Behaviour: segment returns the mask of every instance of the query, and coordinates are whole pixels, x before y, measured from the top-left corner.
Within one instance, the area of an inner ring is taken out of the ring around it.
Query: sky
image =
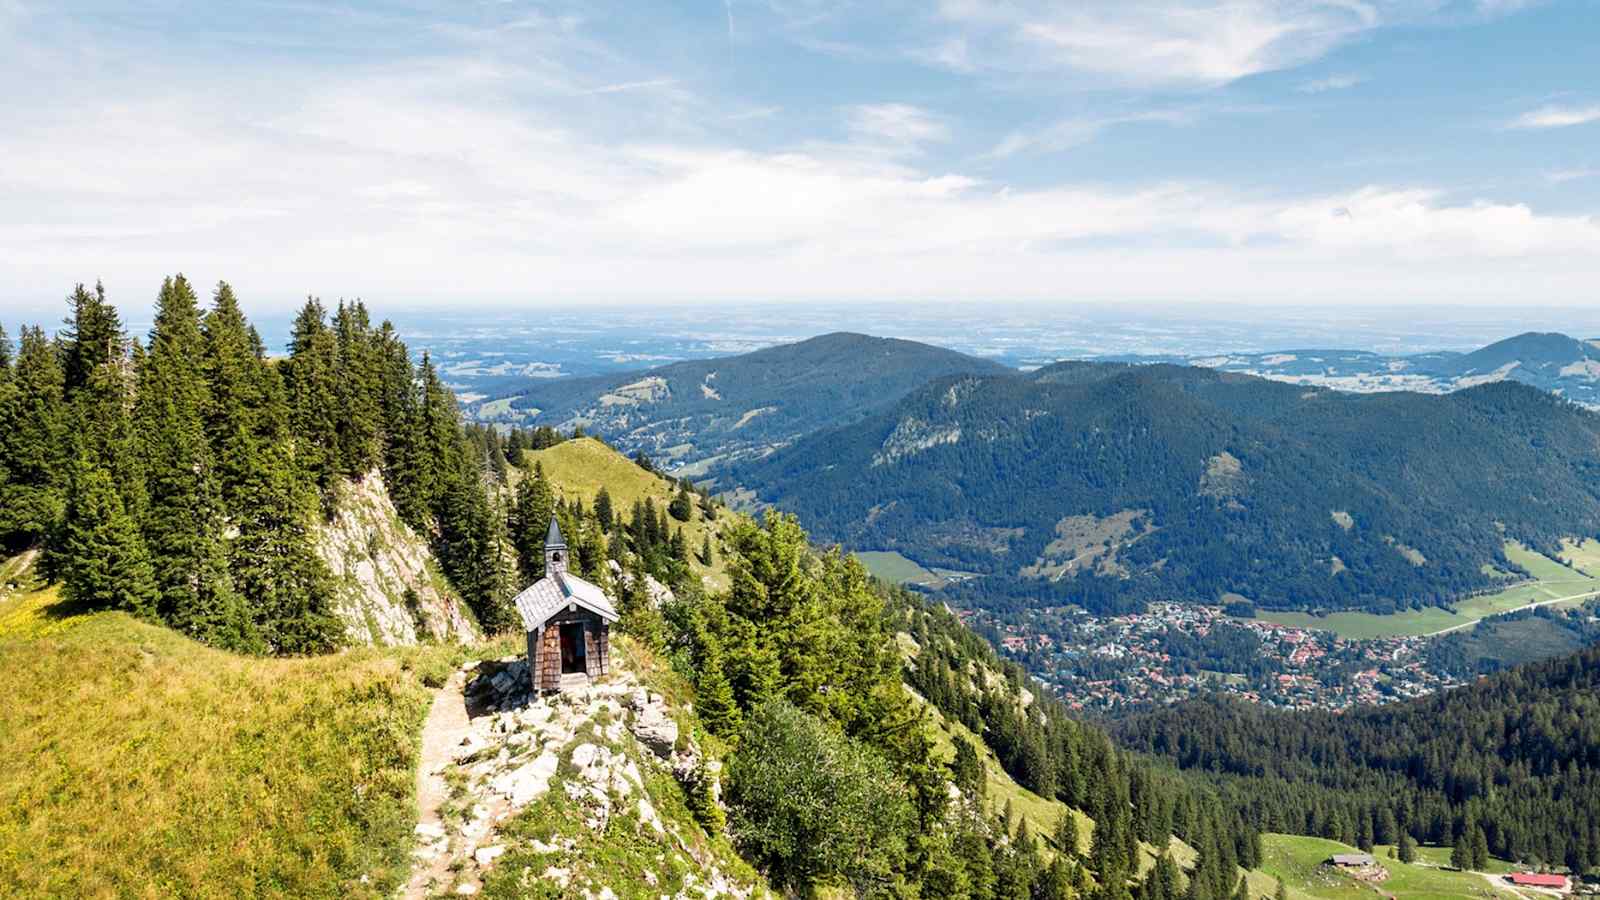
[[[118,305],[146,306],[166,273],[232,283],[252,312],[282,313],[310,295],[363,298],[383,309],[533,308],[543,305],[764,303],[1086,303],[1433,308],[1589,305],[1600,288],[1600,0],[1016,0],[852,3],[827,0],[244,2],[0,0],[0,312],[57,308],[74,283],[102,279]]]

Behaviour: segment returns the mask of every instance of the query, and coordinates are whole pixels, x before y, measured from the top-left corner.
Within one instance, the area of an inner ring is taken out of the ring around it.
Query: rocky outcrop
[[[317,526],[315,548],[333,573],[337,586],[335,607],[346,628],[348,640],[356,644],[399,645],[414,644],[422,640],[471,640],[476,632],[461,603],[437,569],[427,542],[400,520],[380,472],[374,471],[361,480],[340,485],[335,517]]]
[[[458,696],[471,718],[436,775],[452,786],[449,814],[417,827],[418,870],[434,874],[415,891],[418,896],[449,894],[562,892],[563,896],[603,897],[637,893],[637,884],[650,885],[650,895],[672,898],[750,897],[762,892],[739,861],[713,843],[687,811],[683,784],[709,782],[710,803],[720,803],[719,770],[686,735],[664,698],[641,685],[629,670],[620,670],[592,684],[548,696],[528,693],[525,661],[513,658],[470,665],[451,684],[468,686]]]

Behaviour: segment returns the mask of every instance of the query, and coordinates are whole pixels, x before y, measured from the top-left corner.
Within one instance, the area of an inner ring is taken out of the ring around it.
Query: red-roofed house
[[[1555,874],[1547,874],[1518,872],[1509,874],[1506,878],[1513,884],[1519,886],[1544,888],[1564,891],[1568,890],[1568,880],[1566,876]]]

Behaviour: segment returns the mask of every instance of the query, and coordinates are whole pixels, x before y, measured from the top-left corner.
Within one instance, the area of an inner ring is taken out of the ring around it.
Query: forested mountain
[[[1342,714],[1276,712],[1254,705],[1222,700],[1192,702],[1119,723],[1114,732],[1129,747],[1171,758],[1180,768],[1213,774],[1223,791],[1248,809],[1253,824],[1260,829],[1322,835],[1365,845],[1394,842],[1399,828],[1420,840],[1450,845],[1481,830],[1489,852],[1505,858],[1565,866],[1578,873],[1600,864],[1600,647],[1576,655],[1517,668],[1423,700]]]
[[[732,471],[730,480],[800,517],[822,537],[861,549],[895,549],[925,564],[989,574],[950,589],[967,602],[1056,604],[1070,601],[1106,611],[1158,597],[1212,601],[1237,593],[1266,608],[1363,608],[1377,611],[1439,603],[1491,585],[1516,567],[1503,557],[1504,541],[1514,538],[1553,555],[1560,537],[1600,534],[1600,417],[1549,394],[1516,383],[1492,383],[1446,395],[1341,393],[1198,368],[1065,363],[1027,375],[943,378],[860,423],[820,432]]]
[[[665,457],[678,465],[759,452],[824,426],[854,421],[885,407],[936,377],[961,373],[993,374],[1010,370],[998,364],[916,342],[841,332],[727,358],[681,362],[641,372],[571,379],[529,379],[526,385],[473,408],[478,418],[570,429],[576,425],[602,436],[624,450]]]
[[[113,608],[163,622],[215,646],[252,652],[303,653],[328,649],[341,641],[346,628],[333,616],[334,577],[312,544],[318,518],[332,516],[342,484],[381,471],[403,522],[430,539],[441,568],[483,626],[493,631],[509,620],[505,601],[512,577],[504,527],[490,499],[504,462],[500,439],[483,429],[462,427],[456,404],[426,356],[417,367],[391,326],[372,327],[363,303],[340,303],[330,321],[322,303],[309,299],[296,318],[287,359],[273,360],[227,284],[219,284],[204,311],[190,282],[178,275],[162,283],[148,340],[129,339],[102,288],[74,290],[65,327],[52,338],[38,327],[24,327],[16,353],[0,331],[0,544],[11,549],[42,546],[45,572],[61,581],[65,597],[82,609]]]

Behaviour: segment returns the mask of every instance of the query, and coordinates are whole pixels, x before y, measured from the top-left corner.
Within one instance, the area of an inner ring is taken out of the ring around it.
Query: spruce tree
[[[1408,864],[1414,862],[1416,858],[1416,848],[1415,843],[1409,831],[1402,829],[1399,833],[1399,837],[1397,849],[1397,857],[1400,862]]]
[[[339,457],[337,366],[337,344],[326,323],[323,305],[314,298],[308,298],[293,322],[291,330],[290,355],[284,366],[292,428],[297,441],[296,456],[302,469],[312,478],[327,503],[331,501],[333,484],[338,471]]]
[[[1458,870],[1465,871],[1472,869],[1472,855],[1469,835],[1464,829],[1454,843],[1450,857],[1450,866]]]
[[[208,388],[204,413],[207,434],[210,438],[219,494],[225,509],[237,509],[247,481],[259,477],[262,464],[260,440],[257,418],[265,404],[262,387],[264,363],[257,359],[250,330],[232,289],[225,283],[219,283],[214,294],[212,307],[205,315],[202,327],[204,351],[202,369]]]
[[[254,625],[234,590],[228,569],[224,536],[226,529],[204,417],[211,397],[201,369],[204,347],[196,296],[182,275],[165,280],[158,298],[155,323],[142,369],[136,415],[143,446],[149,507],[143,531],[157,577],[162,617],[171,625],[209,643],[230,649],[257,650],[262,646]]]
[[[1474,870],[1481,871],[1487,870],[1490,860],[1487,842],[1486,834],[1481,825],[1475,825],[1472,830],[1470,850],[1471,856],[1471,866]]]
[[[603,485],[597,493],[594,504],[594,514],[602,529],[608,533],[613,527],[614,512],[611,495]]]
[[[687,522],[692,518],[693,504],[689,494],[687,485],[680,483],[678,491],[669,504],[668,509],[671,516],[681,522]]]
[[[93,373],[103,365],[121,357],[124,349],[123,328],[117,312],[107,301],[103,285],[98,283],[92,293],[81,284],[77,285],[67,301],[72,310],[58,336],[61,350],[65,390],[68,395],[85,386]]]
[[[714,557],[709,531],[703,537],[702,545],[699,554],[699,560],[702,566],[709,567],[714,564]]]
[[[645,574],[635,556],[629,563],[623,577],[617,582],[620,594],[619,626],[623,632],[633,637],[644,646],[654,651],[662,651],[666,642],[666,627],[660,612],[650,596]]]
[[[1080,854],[1080,841],[1078,825],[1076,815],[1069,810],[1062,816],[1057,828],[1055,839],[1056,846],[1063,853],[1075,856]]]
[[[126,512],[109,474],[84,455],[74,465],[67,493],[65,518],[53,552],[62,581],[63,596],[68,602],[92,609],[119,609],[148,620],[157,617],[157,595],[153,571],[139,529]]]
[[[24,326],[5,408],[0,410],[0,459],[4,460],[7,479],[0,487],[0,546],[16,547],[41,542],[60,520],[63,510],[67,431],[64,403],[64,382],[57,349],[40,328]]]
[[[555,498],[548,482],[543,476],[542,468],[536,464],[534,471],[524,476],[517,484],[507,523],[512,546],[525,579],[530,582],[544,576],[543,545],[549,522],[554,512]]]
[[[127,355],[125,339],[121,348],[89,374],[86,382],[77,389],[69,405],[73,446],[77,455],[87,454],[94,464],[109,475],[121,498],[125,513],[136,524],[143,522],[148,505],[140,435],[133,415],[137,392],[136,377]]]
[[[742,730],[742,714],[735,701],[732,688],[722,668],[721,651],[713,640],[702,637],[703,648],[699,670],[696,680],[696,711],[701,722],[711,733],[729,741]]]
[[[380,460],[379,436],[382,430],[382,412],[379,401],[381,366],[373,345],[369,315],[361,301],[347,303],[341,300],[335,312],[332,329],[335,341],[336,365],[334,385],[337,405],[338,469],[346,478],[358,478],[367,474]]]

